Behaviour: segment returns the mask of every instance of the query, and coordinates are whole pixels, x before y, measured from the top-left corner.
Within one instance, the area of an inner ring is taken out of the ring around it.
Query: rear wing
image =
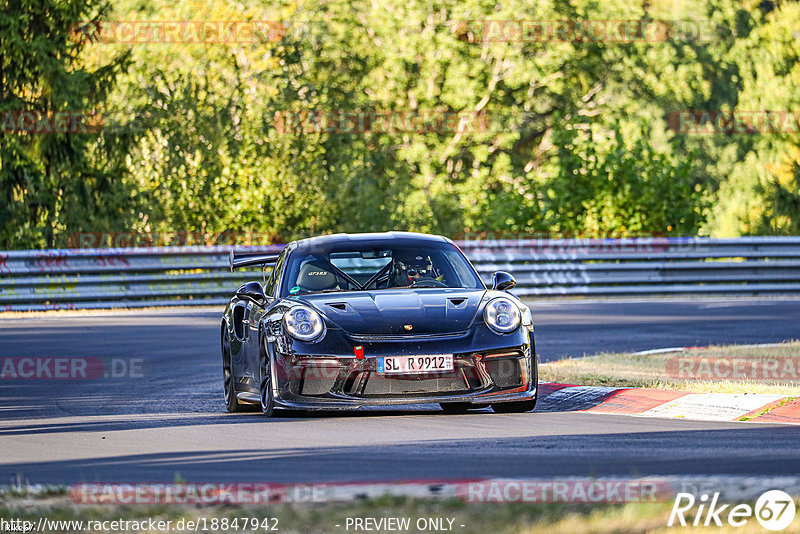
[[[235,253],[232,248],[229,254],[229,261],[231,273],[238,268],[250,266],[264,266],[275,264],[279,256],[276,254],[250,253]]]

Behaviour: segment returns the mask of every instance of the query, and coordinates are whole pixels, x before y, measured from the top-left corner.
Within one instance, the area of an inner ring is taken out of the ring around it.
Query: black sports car
[[[446,237],[394,232],[374,234],[338,234],[290,242],[278,256],[230,253],[231,268],[275,265],[267,280],[244,283],[227,305],[220,327],[225,397],[228,411],[238,412],[255,403],[269,417],[275,408],[310,409],[352,409],[372,405],[439,403],[446,412],[459,412],[490,405],[495,412],[525,412],[534,409],[537,397],[537,366],[531,310],[508,291],[516,285],[513,276],[500,270],[493,275],[493,287],[489,290],[459,248]]]

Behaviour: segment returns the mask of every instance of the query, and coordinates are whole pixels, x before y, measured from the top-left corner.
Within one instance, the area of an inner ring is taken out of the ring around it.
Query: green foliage
[[[62,246],[70,233],[80,231],[202,232],[257,231],[265,242],[322,233],[406,229],[455,235],[475,231],[554,232],[604,236],[791,233],[798,230],[796,135],[688,135],[670,131],[667,118],[671,112],[690,109],[727,110],[798,109],[799,52],[792,22],[800,19],[800,3],[722,0],[655,0],[646,2],[531,0],[504,4],[491,0],[378,2],[371,0],[283,0],[268,7],[255,0],[217,2],[114,0],[112,4],[46,0],[6,1],[0,19],[0,109],[89,109],[101,112],[106,122],[100,134],[35,136],[3,133],[0,148],[0,248]],[[118,44],[74,42],[67,31],[73,22],[103,18],[110,20],[284,21],[286,31],[251,42]],[[482,21],[527,20],[624,20],[687,19],[699,22],[706,31],[658,42],[518,40],[485,42]],[[286,114],[310,117],[319,112],[476,113],[486,122],[463,131],[338,133],[310,127],[307,132],[285,127]]]
[[[701,147],[699,151],[708,174],[714,178],[717,210],[711,211],[706,231],[718,235],[743,235],[797,234],[800,223],[800,211],[790,198],[797,193],[796,181],[793,187],[790,178],[791,161],[795,160],[800,141],[799,132],[786,131],[759,135],[715,135],[714,144]],[[800,40],[797,33],[797,22],[800,18],[800,3],[789,1],[756,3],[745,16],[740,14],[737,19],[747,21],[746,28],[721,57],[728,64],[737,66],[736,98],[727,109],[742,111],[789,111],[796,115],[800,105],[800,93],[796,89],[800,81]]]
[[[590,125],[586,130],[556,128],[552,141],[559,149],[554,171],[556,175],[547,193],[549,226],[564,234],[572,234],[617,237],[644,235],[685,235],[694,233],[704,219],[703,212],[707,205],[702,193],[691,178],[691,167],[687,162],[677,160],[668,153],[659,153],[642,137],[627,141],[617,124],[608,133]]]
[[[122,159],[127,152],[124,134],[115,138],[89,133],[21,133],[3,130],[0,134],[0,245],[6,248],[64,245],[65,232],[114,227],[119,220],[131,218],[131,193]],[[86,43],[72,38],[69,30],[76,22],[95,20],[106,12],[108,5],[101,1],[16,0],[4,3],[0,18],[0,111],[7,117],[23,111],[35,111],[51,116],[56,112],[102,113],[104,103],[118,73],[125,68],[127,61],[124,53],[92,70],[85,68],[79,57]]]
[[[762,215],[760,227],[774,234],[800,235],[800,147],[791,144],[781,163],[776,165],[769,165],[768,169],[772,175],[772,179],[765,184],[760,191],[764,197],[770,201]]]

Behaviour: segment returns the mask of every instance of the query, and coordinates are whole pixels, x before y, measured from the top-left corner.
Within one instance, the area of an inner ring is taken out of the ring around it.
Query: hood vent
[[[467,299],[465,298],[448,298],[448,302],[455,308],[457,308],[461,307],[466,303]]]
[[[342,311],[346,311],[347,304],[343,302],[335,303],[337,302],[334,302],[330,303],[326,303],[326,305],[337,310]]]

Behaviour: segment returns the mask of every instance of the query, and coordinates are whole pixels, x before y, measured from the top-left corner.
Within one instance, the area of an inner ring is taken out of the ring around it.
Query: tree
[[[90,230],[98,226],[110,227],[132,216],[131,190],[124,179],[124,146],[128,139],[122,132],[113,137],[87,129],[85,134],[72,117],[102,116],[104,103],[116,77],[128,65],[125,53],[113,58],[98,68],[90,70],[84,67],[81,54],[89,39],[94,35],[91,24],[82,36],[76,36],[75,29],[78,23],[96,21],[109,8],[106,2],[94,0],[11,0],[3,4],[0,20],[0,109],[7,126],[0,134],[0,247],[51,247],[66,244],[66,231]],[[53,125],[59,113],[66,113],[70,124],[60,133],[39,133],[8,125],[23,112],[30,112],[45,124]]]
[[[692,180],[690,163],[676,159],[668,152],[657,152],[642,136],[628,141],[617,124],[608,131],[590,124],[583,127],[560,128],[555,131],[553,141],[559,150],[553,166],[554,177],[551,181],[547,196],[547,217],[551,227],[561,233],[607,237],[625,237],[647,235],[694,235],[705,220],[706,195]]]
[[[797,93],[787,90],[797,77],[798,47],[792,33],[800,3],[747,0],[678,0],[662,2],[528,0],[506,5],[490,0],[412,0],[401,2],[354,0],[282,0],[267,7],[256,0],[227,0],[211,4],[197,0],[113,0],[113,11],[37,0],[7,2],[1,25],[4,93],[33,98],[24,105],[4,96],[3,109],[102,109],[107,121],[100,136],[4,136],[0,192],[8,200],[0,221],[0,237],[7,246],[44,246],[80,229],[156,232],[259,232],[263,239],[283,240],[326,232],[406,229],[455,235],[474,231],[569,232],[605,235],[792,232],[792,182],[785,179],[795,140],[789,136],[693,136],[671,130],[669,116],[682,110],[798,109]],[[71,42],[64,32],[72,20],[103,17],[122,20],[191,21],[282,21],[283,30],[252,42],[120,44]],[[480,117],[464,130],[334,132],[314,123],[320,116],[354,112],[404,115],[465,113]],[[611,30],[628,20],[650,25],[660,19],[682,19],[701,32],[683,34],[674,27],[657,39],[596,39],[576,31],[584,21],[607,21]],[[502,21],[554,21],[568,31],[568,38],[520,39]],[[286,120],[305,119],[302,128],[287,127]],[[22,29],[38,17],[45,28]],[[32,38],[47,34],[26,56]]]

